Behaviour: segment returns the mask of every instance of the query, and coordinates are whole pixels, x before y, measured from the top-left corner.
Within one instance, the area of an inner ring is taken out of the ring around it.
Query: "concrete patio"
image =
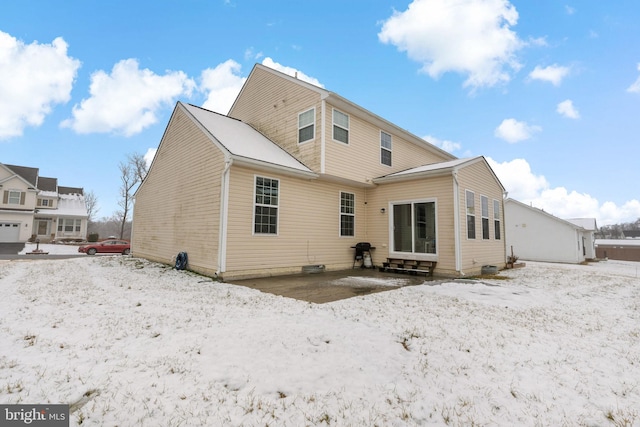
[[[441,282],[425,275],[398,274],[386,272],[381,272],[376,269],[359,269],[354,269],[316,273],[309,273],[263,278],[234,280],[227,283],[248,287],[268,293],[315,303],[323,303],[380,292],[389,291],[402,287],[420,285],[426,282],[433,284]]]

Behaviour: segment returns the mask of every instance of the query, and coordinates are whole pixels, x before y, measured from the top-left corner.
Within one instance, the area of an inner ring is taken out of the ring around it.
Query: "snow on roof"
[[[595,244],[596,246],[600,245],[613,246],[640,246],[640,240],[636,239],[596,239]]]
[[[43,197],[58,197],[58,195],[57,191],[40,191],[38,194],[38,196]]]
[[[189,104],[179,103],[232,155],[289,169],[300,172],[314,174],[311,170],[283,149],[249,125],[241,121],[198,107]]]
[[[76,216],[87,217],[88,215],[85,200],[83,196],[79,194],[61,194],[59,197],[58,208],[52,211],[51,212],[56,214],[60,216]]]
[[[458,167],[467,164],[473,163],[484,158],[481,156],[476,156],[478,157],[450,160],[450,161],[434,163],[420,166],[397,172],[374,179],[374,182],[383,182],[389,180],[414,178],[417,175],[431,175],[440,173],[451,172]]]

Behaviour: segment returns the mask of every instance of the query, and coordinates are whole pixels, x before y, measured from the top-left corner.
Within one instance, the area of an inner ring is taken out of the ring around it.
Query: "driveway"
[[[16,255],[25,248],[25,243],[14,243],[0,242],[0,255]]]

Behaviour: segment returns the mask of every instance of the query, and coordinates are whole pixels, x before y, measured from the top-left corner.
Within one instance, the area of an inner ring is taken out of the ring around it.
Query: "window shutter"
[[[25,198],[26,194],[25,192],[21,192],[20,201],[20,205],[24,205],[25,203]]]
[[[42,204],[42,199],[37,199],[37,206],[41,206]]]
[[[3,196],[3,204],[7,204],[8,202],[8,192],[9,191],[5,190]]]

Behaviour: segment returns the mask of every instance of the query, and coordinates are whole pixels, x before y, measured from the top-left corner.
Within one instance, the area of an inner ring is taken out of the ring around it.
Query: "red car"
[[[130,252],[130,243],[126,241],[122,240],[106,240],[104,241],[95,243],[79,247],[77,252],[86,253],[89,255],[94,255],[97,253],[119,253],[127,256]]]

